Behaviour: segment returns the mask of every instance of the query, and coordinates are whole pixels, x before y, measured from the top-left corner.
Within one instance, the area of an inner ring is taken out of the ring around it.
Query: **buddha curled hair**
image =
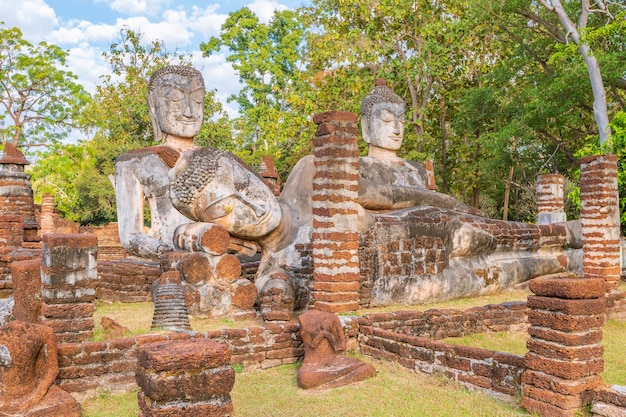
[[[361,112],[362,118],[370,118],[372,107],[378,103],[384,103],[405,104],[405,101],[388,87],[383,79],[380,78],[375,81],[375,86],[371,92],[363,100],[361,108]]]
[[[188,66],[179,66],[173,65],[169,66],[163,67],[155,71],[151,76],[149,81],[148,88],[150,93],[154,92],[155,89],[158,82],[164,75],[171,74],[176,74],[187,77],[195,77],[199,78],[202,84],[204,84],[202,73],[196,69],[192,67]]]

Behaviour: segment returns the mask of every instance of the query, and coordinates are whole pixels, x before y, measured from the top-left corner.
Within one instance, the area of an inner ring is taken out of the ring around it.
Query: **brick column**
[[[55,227],[54,220],[54,210],[55,212],[54,197],[49,194],[44,194],[42,197],[41,211],[40,230],[40,234],[42,235],[54,232]]]
[[[14,286],[13,295],[14,299],[13,316],[18,320],[33,323],[41,324],[42,300],[41,258],[35,258],[30,260],[16,261],[11,264],[11,272]]]
[[[78,342],[90,339],[93,334],[94,322],[93,317],[95,293],[95,288],[97,277],[97,240],[95,236],[83,234],[47,234],[42,237],[42,263],[41,267],[43,287],[42,289],[43,305],[42,313],[44,318],[43,324],[52,327],[56,334],[59,342]]]
[[[23,218],[18,215],[0,215],[0,254],[5,254],[16,248],[21,247],[23,243],[24,229]]]
[[[547,174],[539,176],[536,189],[537,193],[537,224],[543,225],[562,222],[566,221],[566,214],[564,208],[564,177],[560,174]]]
[[[357,140],[357,115],[349,112],[330,112],[317,115],[312,119],[318,126],[315,139],[315,165],[317,170],[313,180],[313,227],[312,240],[314,269],[312,299],[314,308],[325,311],[336,312],[352,311],[359,308],[359,297],[360,275],[358,251],[358,184],[359,168]]]
[[[600,278],[605,280],[610,301],[612,293],[619,293],[618,287],[620,278],[620,214],[617,178],[617,155],[601,155],[581,158],[581,176],[580,180],[581,196],[581,217],[583,244],[583,274],[585,278]]]
[[[17,248],[19,248],[23,245],[24,230],[23,217],[15,215],[0,215],[0,298],[4,298],[8,297],[12,294],[13,284],[11,277],[11,270],[10,265],[12,260],[7,255]]]
[[[602,328],[605,318],[606,301],[604,296],[605,284],[603,279],[581,279],[566,275],[541,277],[530,281],[530,289],[536,295],[528,297],[528,320],[530,324],[528,331],[531,337],[527,343],[528,351],[525,357],[525,370],[522,376],[523,390],[521,404],[530,413],[535,412],[541,416],[562,417],[575,417],[582,405],[581,393],[602,384],[601,374],[604,368],[602,338]]]
[[[187,416],[228,416],[232,414],[233,408],[230,393],[235,383],[235,373],[230,364],[231,354],[230,350],[226,345],[218,343],[210,339],[192,339],[183,341],[171,341],[160,343],[152,343],[140,348],[137,353],[138,364],[135,376],[139,387],[138,400],[142,417]]]

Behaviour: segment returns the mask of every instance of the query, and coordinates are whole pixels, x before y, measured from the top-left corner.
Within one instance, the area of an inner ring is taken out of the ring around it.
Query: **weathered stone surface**
[[[541,277],[531,280],[529,284],[530,289],[535,295],[547,297],[553,297],[565,299],[591,299],[604,297],[606,287],[604,280],[598,279],[591,279],[573,278],[567,275],[557,275],[555,276]]]
[[[227,346],[209,339],[192,339],[183,341],[155,343],[146,345],[139,350],[137,355],[138,363],[141,367],[158,372],[167,371],[178,371],[199,369],[212,368],[229,364],[230,358],[230,351]]]
[[[14,321],[0,328],[0,416],[40,416],[61,415],[65,417],[79,417],[81,413],[80,406],[76,400],[59,388],[53,385],[59,371],[55,336],[52,330],[46,326],[18,321]]]
[[[157,402],[152,401],[140,392],[138,394],[138,400],[141,411],[141,417],[228,417],[232,415],[233,411],[233,405],[230,397],[216,400],[205,403],[185,402],[177,402],[173,404],[166,404],[162,405]]]
[[[143,416],[220,416],[229,415],[232,411],[232,404],[229,393],[234,384],[235,374],[230,364],[230,348],[205,337],[185,340],[154,343],[142,346],[137,352],[138,367],[136,374],[136,380],[142,391],[138,393],[138,400]]]
[[[565,314],[574,315],[594,315],[606,313],[606,301],[604,297],[600,298],[584,299],[564,299],[552,297],[528,296],[528,308],[561,312]]]
[[[35,259],[15,262],[11,263],[11,272],[14,285],[13,294],[15,302],[13,309],[13,316],[18,320],[33,323],[39,323],[41,320],[42,304],[41,287],[42,289],[41,274],[41,258],[33,258]]]
[[[269,280],[259,293],[260,308],[260,312],[264,320],[273,321],[287,321],[291,319],[293,313],[295,301],[293,289],[289,283],[286,277],[278,276]]]
[[[340,355],[346,348],[345,337],[338,317],[332,313],[314,310],[310,310],[299,316],[302,340],[304,345],[304,362],[298,371],[297,380],[300,387],[305,389],[318,388],[331,388],[341,386],[368,379],[377,373],[373,365]]]
[[[207,255],[199,252],[195,252],[188,255],[179,261],[178,268],[185,281],[191,284],[200,284],[208,281],[214,276],[213,267]]]
[[[145,395],[156,401],[171,401],[182,400],[205,401],[210,399],[215,396],[228,395],[234,386],[235,378],[235,372],[230,366],[219,368],[212,368],[204,370],[195,370],[191,372],[181,370],[176,372],[172,371],[165,373],[155,373],[151,370],[138,369],[136,375],[137,384],[141,387]]]
[[[243,310],[252,309],[257,298],[257,290],[256,286],[246,279],[240,279],[235,282],[234,286],[234,290],[232,298],[232,302],[233,306],[237,307]]]

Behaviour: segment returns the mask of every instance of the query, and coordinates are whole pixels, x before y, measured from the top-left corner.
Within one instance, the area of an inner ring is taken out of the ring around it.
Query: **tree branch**
[[[560,43],[567,44],[567,37],[562,31],[559,25],[542,18],[542,17],[535,13],[522,9],[518,9],[514,12],[516,13],[528,19],[529,19],[543,27],[553,39]],[[549,10],[553,10],[551,7]]]

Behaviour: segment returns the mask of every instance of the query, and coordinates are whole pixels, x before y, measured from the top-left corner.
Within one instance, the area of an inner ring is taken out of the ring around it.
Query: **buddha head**
[[[184,66],[168,66],[155,71],[149,81],[148,106],[156,141],[164,141],[168,135],[184,138],[192,138],[199,133],[203,120],[203,103],[205,92],[204,80],[201,73],[192,67]]]
[[[377,79],[374,88],[369,95],[364,98],[361,109],[361,115],[362,135],[364,140],[369,146],[384,149],[389,151],[396,152],[401,146],[404,133],[405,111],[405,103],[403,99],[392,91],[385,83],[383,79]]]

